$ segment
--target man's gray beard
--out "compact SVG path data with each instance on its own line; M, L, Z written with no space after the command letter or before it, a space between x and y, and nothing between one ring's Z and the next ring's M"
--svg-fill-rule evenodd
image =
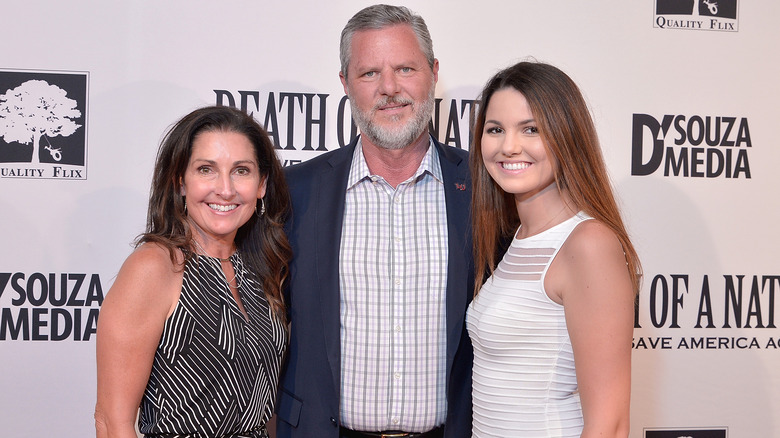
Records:
M435 100L433 85L428 98L423 101L411 119L406 125L396 129L386 129L371 122L369 115L359 110L350 98L350 104L353 118L361 133L377 146L384 149L393 150L402 149L411 144L421 136L423 132L426 132L433 112ZM417 106L415 102L402 99L389 98L384 102L380 102L379 107L389 102L400 103L410 103L414 106ZM376 107L371 111L376 111Z

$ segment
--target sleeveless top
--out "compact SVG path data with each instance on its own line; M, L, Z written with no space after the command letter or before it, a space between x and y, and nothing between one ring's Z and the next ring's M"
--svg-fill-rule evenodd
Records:
M236 273L239 292L248 320L244 317L230 291L219 259L197 255L185 263L181 294L175 310L165 323L141 406L139 429L146 437L185 438L264 438L268 436L265 425L273 413L281 362L286 346L287 326L274 316L254 274L245 267L239 253L235 252L230 259Z
M583 221L592 218L581 212L571 218L536 235L523 239L514 239L499 265L470 305L467 314L467 328L474 347L473 386L473 437L579 437L583 427L583 421L576 377L573 353L562 306L549 299L544 288L544 280L550 264L574 228Z

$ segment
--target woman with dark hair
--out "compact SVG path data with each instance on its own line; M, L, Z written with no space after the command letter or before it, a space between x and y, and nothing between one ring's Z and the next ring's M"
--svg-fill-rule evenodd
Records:
M266 132L251 116L230 107L200 108L178 121L168 132L158 152L152 184L146 232L139 237L136 250L125 261L102 306L97 331L97 401L95 414L97 437L136 437L134 426L139 407L138 429L147 437L267 437L266 425L273 412L281 361L286 348L287 331L281 285L286 276L290 250L282 225L290 202L281 166Z
M474 141L470 156L473 187L472 203L476 275L475 298L467 313L467 324L474 348L473 399L473 437L627 437L629 430L630 375L634 304L641 274L640 261L627 233L613 195L593 122L580 90L566 74L551 65L523 61L496 74L485 86L474 122ZM497 261L500 249L512 240L502 260Z

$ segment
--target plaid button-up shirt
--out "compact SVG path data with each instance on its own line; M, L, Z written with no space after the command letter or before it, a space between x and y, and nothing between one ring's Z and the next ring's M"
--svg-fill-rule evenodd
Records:
M448 248L448 233L443 178L437 151L432 142L415 175L394 188L381 177L369 173L360 142L356 148L348 181L340 250L341 388L340 416L343 427L364 431L401 430L413 432L426 431L444 423L446 415L446 333L445 300Z

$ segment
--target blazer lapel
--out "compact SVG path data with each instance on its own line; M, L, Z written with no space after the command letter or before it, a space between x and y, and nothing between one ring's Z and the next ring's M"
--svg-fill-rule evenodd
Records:
M468 286L469 273L472 268L464 262L471 259L470 208L471 185L467 161L457 154L435 142L438 149L444 181L445 196L448 228L448 270L446 294L447 342L447 382L465 323L465 313L471 291Z
M345 203L346 186L356 141L354 142L329 159L318 179L318 190L314 193L316 206L315 213L315 222L311 225L317 230L315 240L316 262L314 266L316 277L319 281L319 295L327 354L333 377L335 388L340 388L340 305L339 254Z

